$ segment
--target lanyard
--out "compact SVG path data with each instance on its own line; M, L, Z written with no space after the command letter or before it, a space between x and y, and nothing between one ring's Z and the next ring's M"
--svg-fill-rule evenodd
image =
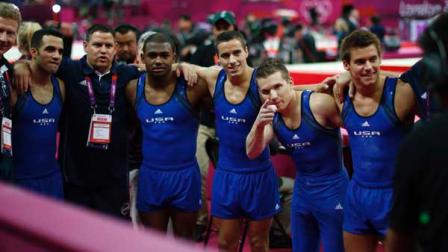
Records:
M0 95L0 114L3 118L5 110L3 100L5 98L8 96L7 91L7 85L9 85L10 78L9 77L8 71L5 71L4 74L5 78L2 78L4 82L4 83L0 84L2 85L0 88L2 89L2 93Z
M115 99L116 91L117 75L115 72L112 76L112 80L110 89L109 104L108 108L110 113L112 114L115 108ZM85 80L87 84L89 97L91 107L94 111L95 112L97 106L94 92L91 80L89 76L85 76Z

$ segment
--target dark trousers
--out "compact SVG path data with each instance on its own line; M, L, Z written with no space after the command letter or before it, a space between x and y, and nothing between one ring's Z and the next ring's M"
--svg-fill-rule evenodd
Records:
M109 215L123 219L129 219L129 190L127 185L114 185L110 186L88 187L79 186L66 182L64 185L64 190L65 200L97 211Z

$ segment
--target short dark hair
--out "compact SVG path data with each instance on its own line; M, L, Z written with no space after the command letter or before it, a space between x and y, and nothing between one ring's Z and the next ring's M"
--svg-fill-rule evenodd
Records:
M93 33L97 32L110 33L113 37L114 35L114 31L108 26L100 24L95 24L91 26L90 26L87 31L86 36L86 41L89 42Z
M236 39L240 41L244 49L247 45L246 40L241 32L237 31L225 31L217 36L215 43L215 47L217 52L218 52L218 45L224 42L226 42Z
M424 49L425 53L430 52L435 52L438 54L443 54L439 51L444 49L446 54L448 47L448 32L446 29L446 24L448 24L448 13L443 13L438 16L422 34L418 41L423 50ZM448 55L440 55L441 57L445 57L447 61ZM434 38L434 34L436 34L436 39Z
M351 4L344 4L342 7L342 16L344 17L348 17L350 15L351 11L355 9L353 5Z
M374 44L378 52L379 56L381 56L381 49L380 42L377 36L369 31L362 29L358 29L353 32L343 39L341 46L340 52L341 58L343 62L349 62L351 59L350 50L356 48L364 48Z
M62 39L63 41L64 37L59 31L53 29L45 28L43 29L37 30L37 31L33 33L31 40L31 44L30 48L34 48L38 49L42 44L43 37L46 36L54 36Z
M429 89L447 94L448 94L448 54L447 56L448 48L448 32L446 29L446 25L448 22L448 13L443 13L437 17L423 33L419 39L419 43L424 52L424 56L422 62L422 84Z
M289 73L285 65L278 59L271 58L264 60L257 69L256 72L256 79L264 79L277 72L281 73L282 78L289 81L290 79Z
M130 31L134 33L136 37L137 42L138 40L140 35L140 31L134 26L127 24L119 24L114 30L114 36L117 33L124 34L129 32Z
M144 41L143 50L142 48L143 53L146 53L147 48L147 44L151 42L158 43L169 43L174 53L175 52L176 53L177 52L177 48L175 43L170 35L166 33L159 32L151 35Z

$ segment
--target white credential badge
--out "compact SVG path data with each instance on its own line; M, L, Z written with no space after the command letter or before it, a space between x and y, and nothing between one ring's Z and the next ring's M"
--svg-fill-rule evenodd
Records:
M98 114L94 113L92 117L90 125L88 140L89 143L98 144L109 144L111 139L111 131L112 119L112 115L108 114Z
M12 123L11 119L4 117L2 118L1 137L1 152L4 153L8 153L12 154L12 143L11 139Z

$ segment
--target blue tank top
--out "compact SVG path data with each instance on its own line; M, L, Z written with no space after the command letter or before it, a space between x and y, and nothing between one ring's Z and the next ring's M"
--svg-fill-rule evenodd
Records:
M19 179L36 178L48 175L58 170L59 166L56 157L56 139L59 120L62 109L62 100L58 81L53 75L51 79L53 87L53 92L51 101L47 104L41 104L34 99L30 91L18 97L14 111L13 122L12 140L13 144L13 158L15 169L15 177Z
M381 99L376 112L370 116L365 117L361 116L357 113L351 100L347 96L344 102L342 112L342 117L344 125L348 132L352 155L353 166L354 168L353 179L363 186L370 187L391 187L393 182L394 167L399 145L407 130L406 125L399 120L395 112L394 101L397 79L395 78L386 78Z
M301 121L299 127L295 129L291 129L286 126L284 121L280 114L276 113L274 117L273 124L274 130L279 141L285 146L295 162L297 171L297 178L315 178L317 183L320 180L326 181L333 177L345 176L343 169L341 138L339 128L331 129L325 128L318 123L311 111L309 103L312 91L303 91L301 95Z
M217 168L234 172L250 172L265 171L271 167L271 163L269 157L269 151L267 147L256 159L252 160L247 157L245 144L246 138L258 114L259 109L261 105L261 101L259 97L258 90L255 80L255 71L253 72L247 93L243 101L238 104L231 104L225 96L224 85L227 75L222 69L218 76L213 97L215 116L216 133L219 139L219 155Z
M145 168L161 170L173 170L184 169L197 163L195 155L196 149L196 140L199 123L198 114L192 107L187 98L185 81L182 77L177 79L176 86L173 93L167 102L159 105L153 105L148 102L145 95L145 82L146 74L142 74L138 80L136 96L136 112L141 124L143 135L142 150L143 158L141 167Z

